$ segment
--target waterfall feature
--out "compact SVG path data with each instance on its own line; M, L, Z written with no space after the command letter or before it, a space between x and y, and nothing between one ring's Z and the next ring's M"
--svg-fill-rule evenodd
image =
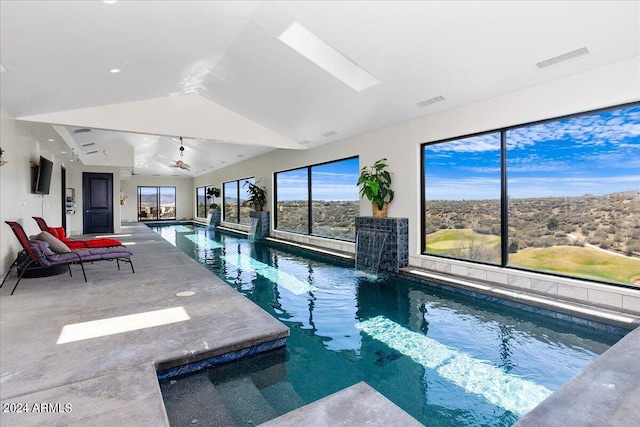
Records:
M361 229L357 231L356 242L356 254L355 267L356 271L362 272L373 275L377 275L378 273L381 255L387 238L388 233L387 232L365 229Z
M257 235L258 231L258 227L260 223L260 218L257 218L254 217L250 218L250 227L248 236L248 240L251 241L255 241L257 236L259 238L261 237Z

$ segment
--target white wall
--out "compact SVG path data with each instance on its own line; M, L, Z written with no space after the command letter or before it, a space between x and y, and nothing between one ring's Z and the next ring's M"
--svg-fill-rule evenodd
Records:
M176 188L176 220L193 219L195 208L195 191L193 185L193 179L189 178L170 178L134 176L121 181L121 190L128 196L126 205L119 205L121 213L121 219L123 222L130 221L137 221L137 190L138 186L167 186Z
M426 256L420 254L420 144L520 124L632 102L640 99L640 56L624 61L503 95L437 114L366 133L306 151L277 150L194 179L194 186L209 184L220 185L224 181L250 176L254 176L266 185L269 197L268 209L272 210L273 184L273 172L358 155L361 166L368 165L383 157L387 157L396 197L387 210L390 217L409 217L409 244L410 264L437 270L488 279L495 277L502 283L532 289L538 284L558 296L564 291L566 297L615 306L640 312L640 295L608 295L602 298L588 295L602 295L601 289L588 291L584 286L579 289L569 289L576 281L559 280L552 283L548 276L540 278L532 274L526 274L490 267L484 268L475 264ZM366 201L360 201L361 215L371 215L371 205ZM314 244L323 244L315 238Z
M62 207L61 186L61 162L45 143L40 142L4 111L0 109L0 145L5 152L2 159L9 162L0 168L0 272L4 275L21 248L20 244L9 227L4 221L16 221L22 224L27 234L35 234L40 231L31 216L43 216L51 226L61 226L61 211ZM54 162L50 194L44 196L32 194L32 183L30 162L38 163L40 154ZM67 180L69 170L67 167Z

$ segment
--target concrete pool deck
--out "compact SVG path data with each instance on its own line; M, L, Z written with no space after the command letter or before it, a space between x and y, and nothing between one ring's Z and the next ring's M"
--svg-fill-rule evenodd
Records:
M7 403L28 404L29 413L1 413L0 424L4 426L69 425L168 425L156 374L156 366L167 367L285 338L288 334L288 328L262 310L144 225L132 223L124 226L120 240L134 250L135 275L126 264L119 271L115 263L105 261L86 265L88 283L84 282L78 266L72 266L73 278L67 274L37 279L23 279L13 296L9 295L16 279L13 275L0 290L0 398L4 408L18 411L19 407L8 408ZM64 326L102 319L113 319L115 329L119 318L140 314L141 329L57 344ZM189 320L178 317L171 323L150 327L142 327L149 316L157 312L166 323L174 313L187 313ZM34 412L33 404L53 404L39 409L49 413ZM175 296L180 291L195 291L192 297ZM101 324L99 333L107 333L109 324Z
M74 277L67 274L45 278L23 280L13 296L9 295L16 279L13 275L0 291L0 398L3 410L0 414L0 426L79 425L105 426L124 425L167 426L168 422L156 374L156 367L167 367L281 339L288 335L287 328L143 224L127 223L121 232L132 236L117 237L125 243L133 242L135 275L126 264L119 271L114 263L101 262L86 266L88 283L84 283L78 267L73 267ZM520 421L518 425L553 425L572 426L595 425L635 426L640 424L640 405L634 405L640 397L640 364L635 360L640 351L640 328L628 335ZM58 344L63 326L98 320L117 319L125 316L183 312L189 315L189 320L179 317L172 323ZM299 415L338 414L335 409L360 403L378 405L370 416L380 413L392 414L399 409L390 402L385 403L375 391L356 387L331 399L326 398L287 414L278 425L295 425ZM351 410L344 415L343 425L363 425L362 412ZM326 425L327 419L305 418L308 425ZM195 291L192 297L176 297L180 291ZM15 412L26 407L29 412Z

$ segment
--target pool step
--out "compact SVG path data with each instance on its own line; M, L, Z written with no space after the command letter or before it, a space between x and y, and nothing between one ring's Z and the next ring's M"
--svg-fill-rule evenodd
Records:
M226 408L236 422L236 425L256 425L267 421L273 418L277 415L272 407L249 377L242 377L227 382L214 385L215 389L219 392L225 404Z
M168 418L171 426L214 426L226 427L236 426L234 419L226 407L226 402L205 375L194 375L161 383L161 389Z
M280 415L298 408L305 405L304 401L297 393L291 384L287 382L278 382L260 390L264 397L277 414Z

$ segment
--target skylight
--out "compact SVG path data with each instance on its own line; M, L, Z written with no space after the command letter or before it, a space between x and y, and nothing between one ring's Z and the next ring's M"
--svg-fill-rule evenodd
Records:
M281 41L355 90L359 92L379 83L379 80L365 70L361 68L348 58L310 32L298 23L295 22L279 36L279 40Z

